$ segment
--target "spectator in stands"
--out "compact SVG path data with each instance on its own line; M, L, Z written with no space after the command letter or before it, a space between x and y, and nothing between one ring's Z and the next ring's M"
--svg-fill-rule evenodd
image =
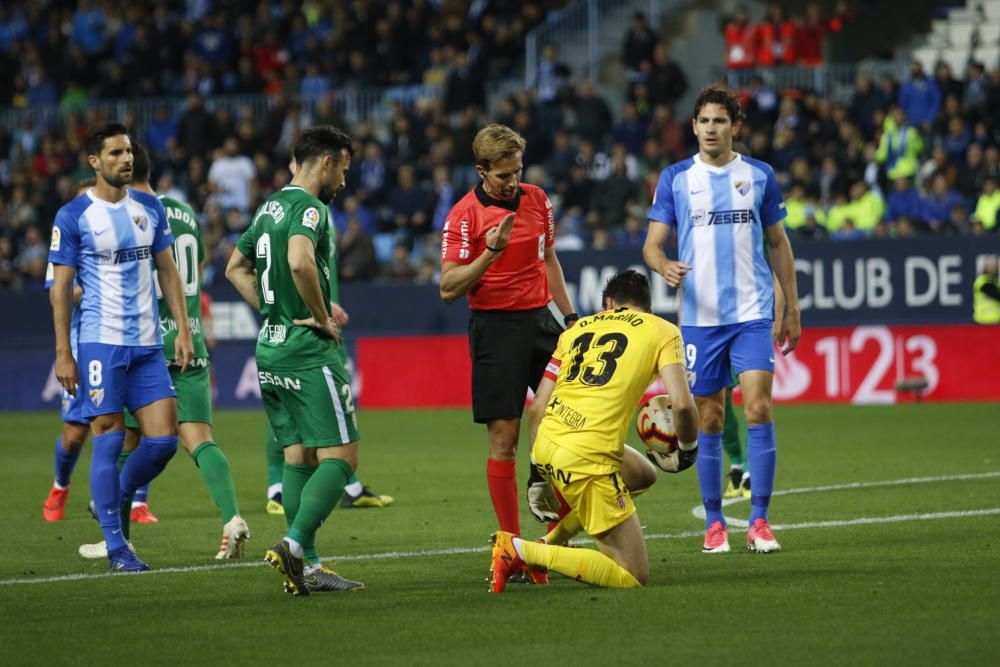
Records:
M910 123L926 132L929 132L941 108L942 100L941 92L935 80L926 75L921 62L915 58L910 61L911 77L900 89L898 102Z
M255 198L255 179L257 172L252 160L239 152L240 148L238 140L234 137L229 137L225 141L222 149L210 167L207 179L215 200L224 208L237 210L242 213L248 213Z
M984 230L992 232L997 231L998 215L1000 208L1000 191L997 176L989 175L983 181L983 192L978 199L973 214L973 220L982 226Z
M945 99L953 95L960 101L964 92L964 87L961 81L957 80L954 76L950 65L944 61L939 61L935 67L935 81L943 98Z
M939 146L933 149L930 156L921 166L917 174L916 181L916 187L921 191L928 191L935 176L939 174L944 174L950 178L951 174L956 171L955 167L949 163L947 154L943 147Z
M630 214L625 217L624 225L616 230L612 236L612 241L615 247L627 249L641 250L645 240L646 234L646 228L648 224L645 215L639 216Z
M416 180L414 169L412 165L403 165L398 170L396 184L390 189L388 199L388 206L392 220L392 228L401 233L403 238L412 239L420 236L430 230L430 220L428 216L429 200L428 194Z
M825 40L828 34L838 32L843 27L843 15L839 14L832 19L823 19L819 5L815 2L807 5L804 22L798 26L796 31L795 48L800 64L807 67L815 67L823 64ZM838 12L846 12L846 7L838 6Z
M443 228L448 212L456 200L455 192L447 166L442 164L434 167L433 172L433 194L431 228L434 232L440 232Z
M894 222L904 216L914 219L923 219L923 203L919 193L912 184L911 179L903 176L894 180L893 185L893 190L888 196L886 218L889 222Z
M852 240L859 240L865 238L865 234L856 228L854 222L851 218L846 217L838 228L830 234L830 238L837 241Z
M593 83L587 79L579 84L579 94L573 105L576 117L576 130L582 139L588 140L594 143L595 147L603 147L605 138L612 126L612 114L606 102L597 92Z
M14 246L11 240L8 236L0 236L0 289L11 290L21 290L23 279L14 263Z
M769 6L767 19L758 26L756 31L757 53L756 61L759 66L770 67L777 65L791 65L795 63L797 57L795 48L797 29L796 24L791 20L785 17L783 8L779 3L773 3Z
M889 105L890 99L886 97L884 91L880 88L876 88L870 74L862 71L858 76L858 80L854 88L854 98L851 102L851 115L854 120L868 136L875 132L875 111L884 108Z
M27 228L20 250L15 260L15 265L27 279L27 285L34 289L39 289L43 287L48 257L48 248L38 227L32 226Z
M409 283L413 281L418 273L412 261L410 247L406 242L397 242L393 247L392 260L384 267L383 276L389 282Z
M357 171L359 181L357 195L363 205L376 206L383 203L388 189L388 171L382 148L378 142L373 140L365 144L363 151L363 156Z
M948 161L954 166L963 166L967 150L972 141L972 129L959 117L949 118L947 134L940 138L939 145L946 152Z
M936 233L947 231L953 233L957 231L948 227L951 220L951 212L953 208L962 205L962 200L959 194L950 188L947 177L943 173L939 173L934 176L927 194L923 199L923 222L929 232Z
M785 202L787 215L783 222L786 229L791 232L798 230L806 224L806 210L809 204L806 198L806 189L801 183L795 182L788 189L788 193L785 198Z
M349 215L347 221L345 230L338 238L338 258L337 265L339 277L342 281L370 280L378 274L378 265L375 248L372 238L364 232L362 225L357 216Z
M444 108L446 113L455 113L466 109L471 106L481 108L485 107L485 93L484 80L474 72L470 65L467 53L459 52L455 55L454 66L446 81L444 95Z
M622 107L620 120L615 126L612 132L612 139L614 143L623 145L630 155L637 155L641 153L646 134L646 123L639 116L633 103L626 102Z
M989 255L984 258L981 272L974 281L973 318L976 323L992 325L1000 324L1000 281L998 281L998 261L996 255Z
M728 69L733 70L752 68L757 65L757 34L756 27L750 23L748 9L743 5L739 5L729 23L725 25L724 34L726 46L726 65Z
M652 105L666 105L673 110L675 104L684 94L688 88L688 81L681 67L671 58L668 43L660 41L656 44L653 50L652 60L647 64L648 74L644 83L649 91L649 100Z
M976 61L970 61L967 70L967 83L963 99L964 107L974 118L978 118L985 114L987 100L991 83L990 78L986 73L983 63Z
M968 200L973 201L983 189L983 180L985 176L983 147L977 143L971 143L966 150L964 163L959 166L956 179L956 188L961 195Z
M889 180L904 177L912 178L916 175L919 165L919 158L923 151L924 145L920 132L909 123L909 115L902 106L894 106L892 110L883 123L883 131L876 155L876 160L883 165Z
M643 12L634 12L626 34L622 51L622 62L626 70L626 76L628 81L633 83L646 80L647 75L644 66L652 61L654 48L657 41L657 36L650 26L646 16Z
M883 219L885 208L884 200L875 190L869 190L864 181L856 181L850 188L850 200L844 202L843 198L829 210L826 222L827 229L833 234L839 231L846 225L846 221L850 220L852 227L847 236L853 236L855 231L865 235L871 234Z
M659 142L660 146L661 156L672 162L677 162L690 157L686 139L691 133L689 125L678 121L668 105L657 105L654 109L652 119L647 129L647 136Z
M188 96L188 107L179 119L177 131L177 144L185 157L189 157L202 154L206 151L214 148L219 145L220 139L214 116L205 110L202 96L195 93Z
M559 60L558 48L549 42L543 46L536 76L536 97L544 105L550 105L557 104L566 94L571 74L570 68Z

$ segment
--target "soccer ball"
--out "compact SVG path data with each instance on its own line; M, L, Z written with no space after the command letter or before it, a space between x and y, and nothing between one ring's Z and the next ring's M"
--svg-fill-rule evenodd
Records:
M647 458L661 470L671 473L678 472L679 463L678 450L678 438L674 427L670 395L663 394L652 397L640 405L636 423L637 434L646 449Z

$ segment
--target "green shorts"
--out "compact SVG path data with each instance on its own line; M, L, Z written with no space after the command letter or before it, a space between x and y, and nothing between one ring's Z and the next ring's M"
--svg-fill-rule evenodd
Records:
M283 447L299 443L311 449L348 444L360 440L349 373L341 365L330 365L324 367L293 371L272 371L262 368L258 368L258 379L265 410L278 445Z
M194 422L212 424L212 393L210 371L208 367L189 368L182 373L178 367L173 366L169 368L171 380L175 388L179 423ZM125 413L125 424L127 428L134 429L139 428L138 422L126 408Z

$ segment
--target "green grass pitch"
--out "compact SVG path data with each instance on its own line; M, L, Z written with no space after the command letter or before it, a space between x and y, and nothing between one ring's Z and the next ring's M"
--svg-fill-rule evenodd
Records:
M426 665L608 665L613 664L922 665L991 664L1000 652L1000 445L997 405L910 405L891 407L778 407L778 491L770 514L784 551L764 556L743 550L744 531L731 530L732 554L701 555L701 523L691 512L699 503L696 474L662 475L656 486L636 503L649 540L652 574L648 588L631 591L599 590L556 576L548 587L512 586L500 597L486 593L487 537L496 528L484 482L485 434L466 411L362 411L361 480L397 499L390 509L335 510L319 534L320 554L336 558L339 572L368 584L364 592L319 594L301 599L282 594L280 576L261 562L264 549L283 535L284 519L264 514L265 471L260 412L218 413L215 436L232 463L241 507L252 531L246 562L221 565L213 559L220 535L219 518L192 463L181 450L152 488L150 502L162 523L132 529L139 554L160 573L108 577L105 563L78 558L77 545L101 539L86 511L89 443L78 467L64 521L43 523L40 508L51 482L52 444L59 425L57 414L0 414L0 665ZM543 533L522 504L522 527L527 537ZM727 507L727 516L746 519L749 505L745 501ZM518 473L524 481L527 457L522 454Z

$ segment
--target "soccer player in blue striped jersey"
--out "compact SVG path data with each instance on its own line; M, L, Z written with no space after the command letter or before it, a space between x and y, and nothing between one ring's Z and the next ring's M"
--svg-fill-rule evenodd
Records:
M733 139L741 127L742 113L736 93L720 85L705 87L697 98L692 126L699 145L699 153L662 171L649 214L649 229L642 253L647 264L673 287L684 287L680 313L689 381L699 411L698 472L706 518L705 553L729 552L727 524L721 508L722 488L721 444L724 416L724 392L732 371L739 377L748 427L747 457L751 483L751 513L747 536L748 549L759 552L773 552L781 549L767 520L775 473L776 442L772 411L772 390L775 342L785 355L796 347L801 329L792 249L780 222L787 213L771 166L733 151ZM785 296L784 315L775 322L772 270ZM677 231L679 260L669 260L662 249L671 227Z
M163 355L156 296L153 283L154 263L161 289L179 326L175 346L176 358L185 370L192 358L193 346L180 277L172 256L172 235L163 206L155 196L126 190L132 176L131 143L124 125L110 120L90 127L85 140L88 160L96 175L96 185L61 208L54 221L49 257L54 269L50 298L53 307L56 344L55 376L70 396L82 391L85 398L82 416L90 422L94 438L90 481L99 521L106 540L111 571L119 572L149 569L129 548L122 533L120 513L122 501L158 475L176 451L178 438L175 394ZM136 416L144 436L138 449L128 459L119 475L117 461L124 444L124 407ZM73 286L78 274L83 290L78 338L78 366L69 341Z
M90 431L89 423L83 418L82 413L84 399L82 393L72 396L64 390L61 403L62 431L56 442L54 453L54 480L49 493L43 505L43 519L47 521L59 521L63 518L66 499L70 489L72 475L81 450ZM73 356L77 358L77 335L80 318L79 304L83 290L78 276L73 288L73 306L70 325L71 333L70 343ZM82 194L96 183L93 179L86 179L77 185L76 197ZM47 266L45 285L46 290L52 287L55 268L51 262ZM137 493L137 499L142 492L144 502L149 486L140 489ZM133 522L136 514L133 510Z

